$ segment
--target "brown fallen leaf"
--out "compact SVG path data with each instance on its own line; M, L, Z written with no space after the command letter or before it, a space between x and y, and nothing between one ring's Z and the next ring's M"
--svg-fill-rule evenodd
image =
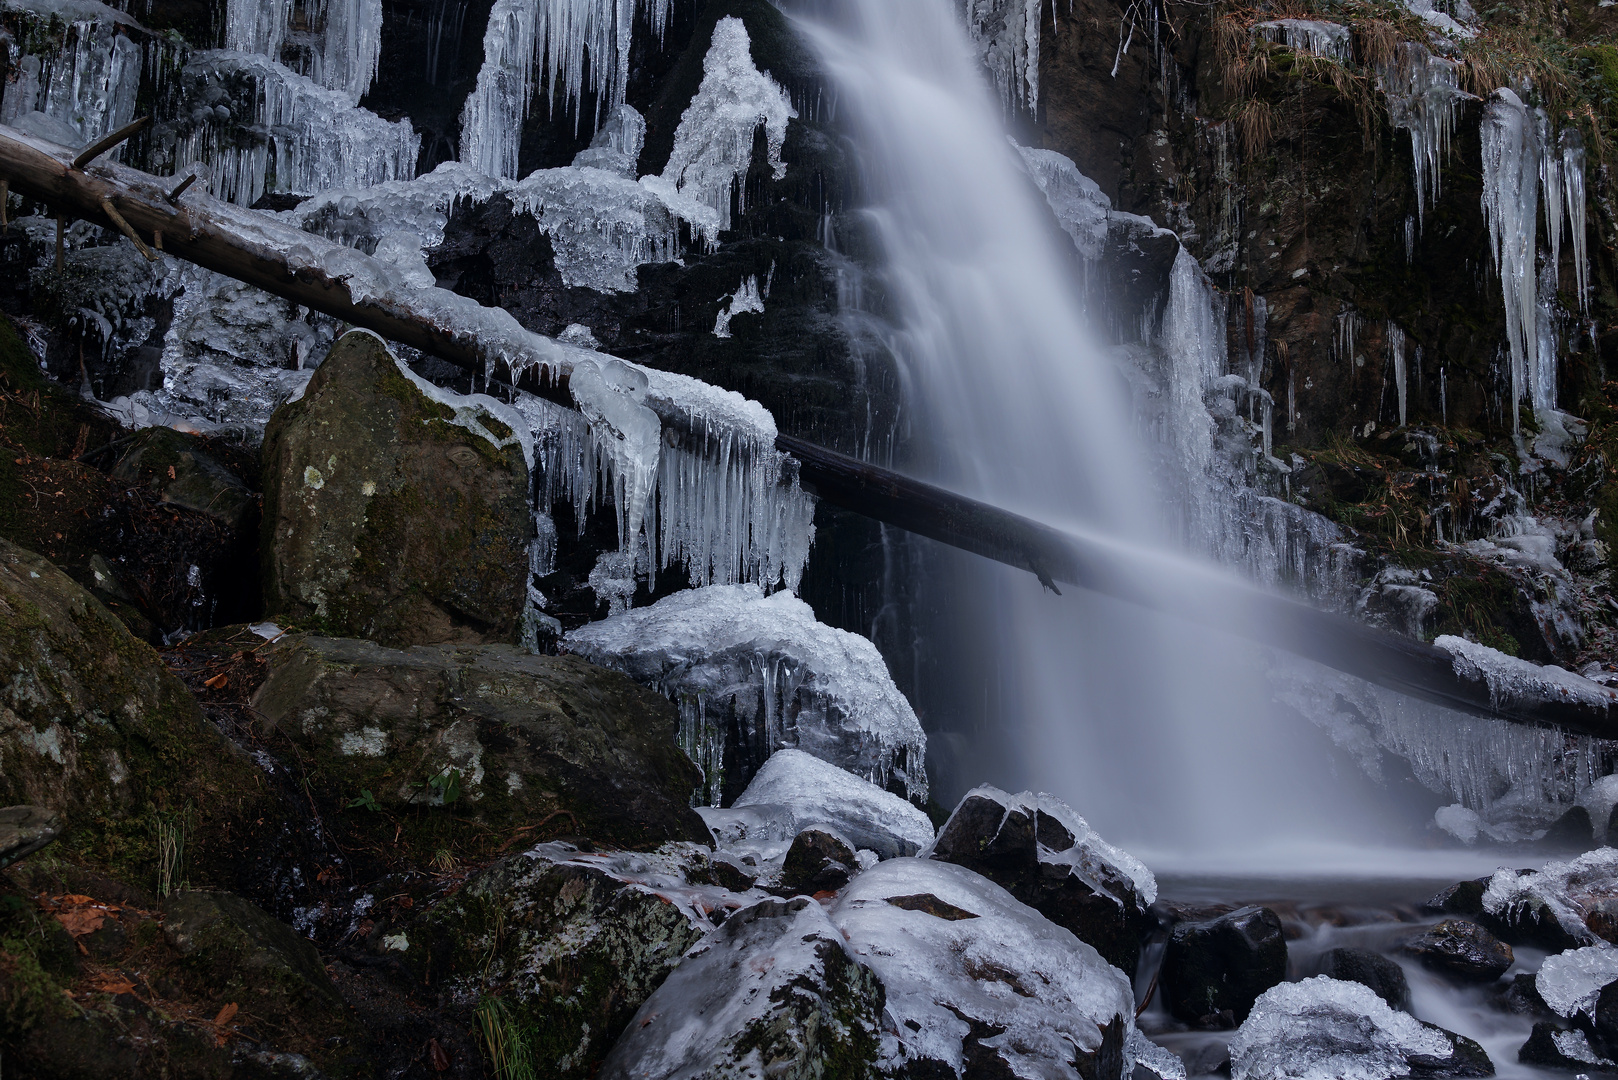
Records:
M136 988L133 983L119 973L113 972L103 972L97 974L92 981L92 989L111 994L133 994Z
M204 681L203 685L208 688L213 689L217 689L223 687L228 680L228 673L221 673Z
M93 932L101 928L109 915L105 910L93 908L77 908L72 910L57 912L54 917L60 922L70 935L76 938Z
M430 1038L428 1046L428 1055L432 1068L438 1072L446 1072L450 1067L450 1059L438 1042L436 1038Z
M223 1006L213 1022L217 1026L223 1027L231 1022L240 1009L237 1003L232 1002Z

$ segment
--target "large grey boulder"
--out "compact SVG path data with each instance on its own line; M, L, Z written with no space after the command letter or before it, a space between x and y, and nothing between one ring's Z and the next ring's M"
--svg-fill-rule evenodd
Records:
M526 599L529 542L532 530L521 422L492 398L450 396L419 380L393 357L379 337L353 330L338 341L298 399L276 409L265 430L263 550L266 606L271 613L323 627L327 632L401 646L451 641L511 641Z
M688 952L674 972L641 1007L598 1073L601 1080L668 1080L673 1077L722 1076L745 1073L745 1061L755 1054L773 1080L816 1080L828 1076L859 1075L859 1064L870 1070L877 1060L884 995L872 972L849 956L845 943L820 906L805 897L785 901L768 900L740 911Z
M465 1000L496 993L531 1036L530 1056L548 1066L547 1076L565 1080L594 1076L604 1057L635 1014L704 933L684 911L655 892L613 873L612 860L582 855L566 844L545 844L481 871L416 923L382 939L384 955L399 955L421 979Z
M409 811L414 818L438 810L507 830L555 820L568 832L614 847L650 847L671 840L708 841L708 831L687 801L699 774L675 743L677 719L667 700L622 675L571 657L534 656L509 645L385 647L366 641L293 634L260 651L269 659L268 674L251 702L265 731L292 742L306 763L315 794L341 804L364 793L382 811Z
M1101 839L1080 816L1055 797L1027 792L1014 796L989 785L968 792L939 832L930 851L931 858L964 866L986 877L1099 951L1110 963L1132 976L1137 968L1142 937L1155 923L1148 910L1156 898L1156 879L1138 860Z

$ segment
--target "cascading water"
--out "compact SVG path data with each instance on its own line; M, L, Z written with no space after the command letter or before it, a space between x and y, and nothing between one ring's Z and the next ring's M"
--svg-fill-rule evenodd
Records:
M1177 481L1172 511L1152 496L1147 447L1137 438L1122 375L1086 328L1070 259L1004 133L1001 113L980 76L972 49L945 0L836 0L805 19L860 146L901 333L899 349L916 393L915 467L959 489L1052 523L1105 531L1136 545L1163 543L1168 530L1193 547L1255 558L1206 525L1242 506L1207 475L1215 436L1206 401L1234 377L1228 374L1221 305L1196 262L1183 252L1159 329L1163 442ZM933 742L934 765L948 786L997 774L995 782L1042 787L1069 800L1106 830L1149 848L1176 849L1365 833L1378 814L1363 804L1344 812L1352 781L1327 779L1328 756L1317 733L1277 709L1248 648L1092 597L1044 594L1030 577L972 564L960 592L985 597L987 613L966 635L965 652L990 657L991 696L957 708L1000 713L983 735ZM952 740L964 769L944 759Z

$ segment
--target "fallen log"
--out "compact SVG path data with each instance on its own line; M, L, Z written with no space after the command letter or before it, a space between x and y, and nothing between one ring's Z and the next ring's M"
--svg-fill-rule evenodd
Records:
M1066 583L1244 636L1420 700L1473 714L1618 739L1618 693L1559 669L1491 664L1474 655L1412 640L1254 588L1169 556L1153 556L1098 538L1073 534L782 434L774 446L798 461L800 484L829 503L1032 573L1048 586ZM152 247L474 371L489 372L497 361L517 372L523 388L572 406L567 384L575 363L601 357L525 331L505 310L486 308L443 289L402 287L387 265L279 220L190 191L191 181L163 180L111 162L74 168L75 152L0 126L0 182L57 212L153 239ZM682 422L668 401L648 401L667 425Z

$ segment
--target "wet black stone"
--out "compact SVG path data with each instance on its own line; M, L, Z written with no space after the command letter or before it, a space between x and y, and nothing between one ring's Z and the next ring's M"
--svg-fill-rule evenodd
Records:
M1487 982L1499 978L1512 964L1513 956L1511 948L1477 923L1462 919L1448 919L1438 924L1425 933L1405 943L1403 949L1415 956L1428 968L1464 981Z
M1479 879L1459 882L1444 889L1426 901L1422 906L1422 910L1434 913L1477 916L1483 912L1482 900L1489 878Z
M1326 955L1323 973L1335 979L1360 983L1368 987L1395 1009L1407 1009L1409 998L1409 986L1403 971L1396 962L1367 949L1344 947L1330 950Z
M856 863L853 850L841 838L819 829L807 829L797 834L785 858L781 878L781 887L792 892L812 894L838 890L845 886L855 870Z
M1520 1063L1558 1069L1577 1071L1582 1074L1597 1074L1612 1075L1618 1072L1618 1066L1602 1058L1587 1046L1574 1057L1556 1045L1555 1036L1566 1029L1552 1022L1541 1022L1535 1024L1529 1038L1519 1050L1518 1059Z
M1581 852L1595 847L1592 821L1589 813L1583 806L1573 806L1553 823L1538 843L1542 846L1551 850Z
M1549 1019L1555 1015L1545 1003L1537 988L1536 975L1520 973L1502 985L1493 998L1495 1006L1505 1011L1520 1015L1528 1015Z
M1207 921L1183 922L1173 928L1166 948L1160 980L1169 1010L1181 1021L1203 1027L1222 1027L1245 1020L1258 996L1285 979L1287 954L1282 925L1277 913L1267 908L1248 906Z
M1466 1037L1423 1021L1424 1027L1441 1033L1452 1042L1453 1050L1450 1056L1443 1058L1415 1055L1409 1056L1410 1076L1427 1080L1446 1080L1450 1078L1475 1078L1495 1076L1495 1067L1485 1051L1478 1043Z

